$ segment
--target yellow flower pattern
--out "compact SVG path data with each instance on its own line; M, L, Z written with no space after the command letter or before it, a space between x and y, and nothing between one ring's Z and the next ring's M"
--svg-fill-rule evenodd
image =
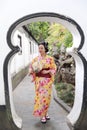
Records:
M56 67L53 57L52 57L48 55L47 55L43 58L40 56L38 56L35 58L34 59L32 62L32 64L37 61L39 60L43 65L43 68L49 68L52 74L51 73L51 78L41 77L36 76L35 81L35 97L34 110L33 114L36 116L45 116L48 110L50 104L51 98L52 85L54 80L54 76L56 71Z

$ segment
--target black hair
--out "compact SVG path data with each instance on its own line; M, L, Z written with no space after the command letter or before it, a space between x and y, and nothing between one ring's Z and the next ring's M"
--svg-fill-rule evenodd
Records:
M46 54L49 50L48 47L48 42L42 41L44 42L40 42L39 45L43 45L45 49Z

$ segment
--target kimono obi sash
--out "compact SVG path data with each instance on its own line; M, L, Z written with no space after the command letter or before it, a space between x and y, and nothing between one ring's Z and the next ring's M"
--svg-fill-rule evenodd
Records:
M43 68L42 70L37 73L36 74L37 77L42 77L51 78L51 75L49 73L45 74L42 73L43 70L49 70L51 68Z

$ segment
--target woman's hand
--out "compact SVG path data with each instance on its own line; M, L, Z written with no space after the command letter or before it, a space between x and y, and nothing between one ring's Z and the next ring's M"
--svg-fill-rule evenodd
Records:
M30 67L29 71L29 75L30 75L34 72L33 71Z

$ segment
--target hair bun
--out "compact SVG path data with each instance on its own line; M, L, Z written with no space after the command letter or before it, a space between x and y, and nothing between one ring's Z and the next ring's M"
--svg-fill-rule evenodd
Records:
M45 49L47 53L48 51L48 42L44 42L45 44Z
M48 42L45 42L45 46L47 47L48 46Z

